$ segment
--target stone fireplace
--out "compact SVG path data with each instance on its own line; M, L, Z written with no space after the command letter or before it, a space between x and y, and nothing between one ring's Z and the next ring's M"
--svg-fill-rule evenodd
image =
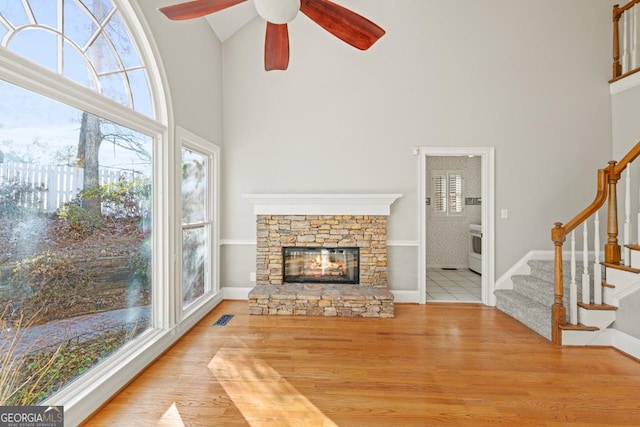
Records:
M401 196L397 194L365 195L254 195L242 195L253 203L257 227L256 286L249 293L250 313L258 315L292 315L360 317L394 317L393 294L388 290L387 275L387 221L391 203Z

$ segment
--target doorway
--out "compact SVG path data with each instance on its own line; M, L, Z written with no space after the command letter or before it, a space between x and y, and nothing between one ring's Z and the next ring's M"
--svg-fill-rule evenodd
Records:
M435 300L458 301L479 301L486 305L495 305L492 286L495 281L494 258L494 147L420 147L418 153L420 158L419 177L419 296L422 304ZM470 229L481 233L480 250L482 257L474 260L474 265L469 270ZM446 285L455 290L446 295ZM450 247L437 247L444 242ZM474 282L476 291L479 282L479 292L474 292ZM434 298L434 293L440 294L438 298Z

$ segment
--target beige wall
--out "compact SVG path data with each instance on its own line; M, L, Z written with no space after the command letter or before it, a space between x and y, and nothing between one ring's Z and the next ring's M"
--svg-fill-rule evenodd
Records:
M637 114L640 110L640 85L631 88L615 94L611 96L612 123L613 145L613 155L612 159L619 160L636 144L640 141L640 121ZM637 80L638 76L634 76L631 78Z
M160 61L166 73L168 84L167 91L174 116L174 124L182 127L220 146L222 142L222 47L211 28L204 19L199 19L184 21L171 21L158 11L159 7L176 2L171 0L150 1L132 0L137 2L152 33L150 37L157 45Z

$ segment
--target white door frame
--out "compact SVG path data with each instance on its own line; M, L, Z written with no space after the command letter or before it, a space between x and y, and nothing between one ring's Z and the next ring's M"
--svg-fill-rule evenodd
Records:
M481 188L482 206L481 210L482 226L482 286L481 297L482 303L486 305L495 306L495 297L493 293L495 282L495 207L494 193L495 189L495 147L418 147L419 161L420 161L418 182L419 195L418 199L419 205L419 221L418 228L419 232L418 269L419 300L420 304L426 304L426 256L427 252L426 237L426 203L427 191L426 177L427 171L426 160L427 156L481 156Z

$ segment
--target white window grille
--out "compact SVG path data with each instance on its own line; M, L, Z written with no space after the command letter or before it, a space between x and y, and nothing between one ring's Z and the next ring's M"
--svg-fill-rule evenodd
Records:
M463 214L463 175L461 171L434 171L431 176L432 184L432 207L433 211L436 215L451 216L458 216Z

